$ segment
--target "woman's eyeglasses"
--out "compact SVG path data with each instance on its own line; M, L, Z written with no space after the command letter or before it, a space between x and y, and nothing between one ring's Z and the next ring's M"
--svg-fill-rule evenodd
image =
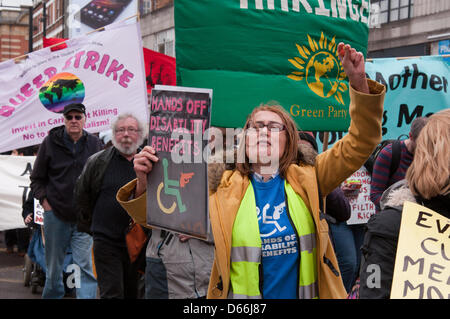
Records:
M265 127L272 133L277 133L282 131L286 129L285 125L277 122L270 122L266 123L262 122L250 122L247 130L250 132L256 132L261 130Z
M74 115L76 116L70 115L65 115L65 118L69 121L70 121L74 118L78 121L79 121L84 117L81 115Z

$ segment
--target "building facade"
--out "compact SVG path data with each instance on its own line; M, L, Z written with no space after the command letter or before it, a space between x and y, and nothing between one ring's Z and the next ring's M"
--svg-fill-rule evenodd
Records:
M450 54L450 0L370 0L372 8L371 26L369 34L368 53L368 58L418 56L427 55ZM174 4L174 0L139 0L141 33L144 47L171 56L175 57ZM68 37L65 24L68 20L67 6L70 1L64 0L33 0L33 51L42 48L43 37L52 38ZM1 38L0 43L1 52L0 59L5 60L28 52L27 47L28 30L27 10L16 11L0 11Z
M28 26L29 24L28 20L29 15L28 10L22 8L6 7L2 7L0 10L0 62L21 56L28 52L29 42L29 30Z
M33 50L37 50L43 48L43 38L64 38L64 22L65 18L64 11L64 0L33 0Z
M450 0L371 0L372 8L376 7L378 26L372 26L369 33L368 56L372 58L391 57L401 57L431 55L435 55L449 53L450 31Z
M141 8L141 31L143 42L143 46L147 48L170 56L175 57L175 40L174 17L174 0L143 0Z

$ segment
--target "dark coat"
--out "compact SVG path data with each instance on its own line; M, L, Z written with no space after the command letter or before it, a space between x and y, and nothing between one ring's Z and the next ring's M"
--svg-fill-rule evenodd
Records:
M65 126L59 126L49 131L49 135L44 139L41 145L30 177L33 196L42 203L46 197L56 217L65 222L72 223L77 223L77 214L73 200L73 191L76 180L81 173L85 163L89 156L101 150L102 146L101 142L96 136L84 131L83 135L77 143L76 151L70 149L64 139Z
M380 203L382 209L379 213L372 215L367 224L367 229L362 249L364 260L362 264L360 276L360 299L388 299L390 296L398 241L400 229L403 204L406 201L415 202L421 205L429 208L446 217L450 217L450 203L449 196L443 197L437 197L430 200L424 200L413 196L413 195L406 185L405 179L394 184L383 193ZM375 285L371 276L375 270L372 265L376 265L381 272L378 277L380 280L380 286Z
M23 203L22 208L22 215L23 219L27 219L25 218L30 214L34 214L34 198L32 192L29 192L26 201ZM34 218L34 215L33 216Z
M93 155L88 159L82 173L77 180L74 191L74 196L78 211L78 218L77 225L79 231L85 232L90 234L94 207L100 191L105 172L116 150L114 147L110 147Z

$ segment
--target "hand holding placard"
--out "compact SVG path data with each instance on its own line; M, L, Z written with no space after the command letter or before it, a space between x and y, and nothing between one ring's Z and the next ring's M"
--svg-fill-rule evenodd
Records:
M153 167L153 163L155 163L159 160L154 149L150 146L145 146L141 152L135 155L133 163L134 163L134 168L137 178L137 183L136 187L135 196L138 197L146 191L147 185L147 176L151 171Z

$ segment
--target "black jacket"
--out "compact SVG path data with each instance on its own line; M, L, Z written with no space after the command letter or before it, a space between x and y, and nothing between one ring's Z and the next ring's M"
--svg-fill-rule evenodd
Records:
M362 264L360 276L360 299L388 299L390 296L398 241L400 229L403 204L406 201L416 202L421 205L429 208L446 217L450 217L450 200L449 196L440 196L427 201L417 197L414 197L406 185L405 180L402 180L393 185L384 192L380 202L382 211L374 215L369 219L362 249L364 260ZM374 281L376 277L380 279L379 287ZM381 273L378 276L373 275L378 268Z
M33 196L42 203L46 197L54 213L60 220L70 223L76 223L77 219L77 214L73 200L73 191L76 180L81 173L85 163L89 156L101 150L102 146L101 142L96 136L84 131L83 135L77 143L76 151L70 148L65 140L65 126L59 126L49 131L49 135L44 139L41 145L30 177Z
M22 208L22 216L25 221L26 217L30 214L33 214L33 219L34 217L34 198L32 192L29 192L26 201L23 203Z
M78 213L78 219L77 224L78 230L91 234L91 226L94 207L100 191L104 175L110 161L116 151L115 147L110 147L93 155L88 159L82 173L77 180L74 191L74 197L76 201Z

